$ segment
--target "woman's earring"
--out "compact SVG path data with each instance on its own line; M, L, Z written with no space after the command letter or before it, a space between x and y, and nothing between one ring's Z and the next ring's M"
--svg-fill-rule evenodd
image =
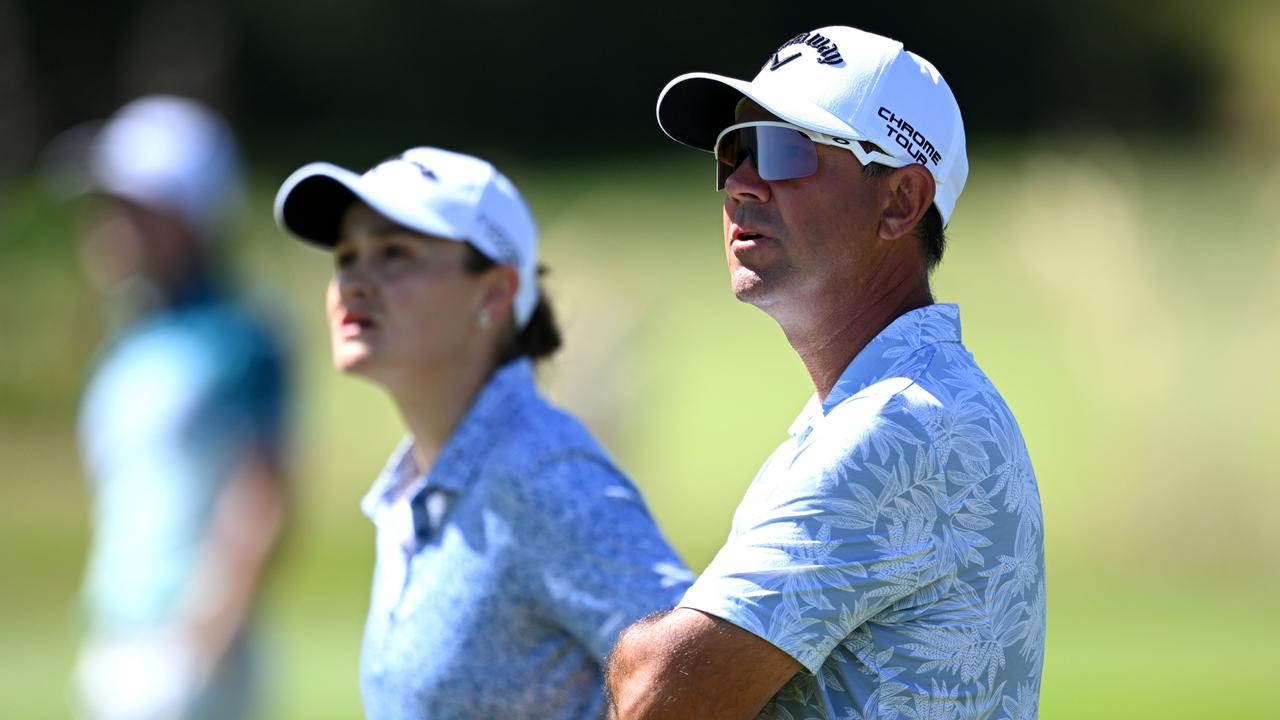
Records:
M476 327L482 330L490 328L491 322L491 318L487 309L480 310L475 319Z

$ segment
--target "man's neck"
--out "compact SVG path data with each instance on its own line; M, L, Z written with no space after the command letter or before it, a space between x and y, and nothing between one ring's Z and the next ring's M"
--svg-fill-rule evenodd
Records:
M825 401L835 384L857 355L885 328L903 314L934 303L927 282L907 292L886 293L866 302L834 308L825 313L806 312L802 322L781 323L788 340L805 365L820 400Z

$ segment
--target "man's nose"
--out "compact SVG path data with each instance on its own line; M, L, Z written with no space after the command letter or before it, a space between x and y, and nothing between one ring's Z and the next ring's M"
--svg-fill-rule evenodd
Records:
M749 153L726 179L724 188L728 196L739 202L746 201L767 202L771 193L769 183L759 176L754 158Z

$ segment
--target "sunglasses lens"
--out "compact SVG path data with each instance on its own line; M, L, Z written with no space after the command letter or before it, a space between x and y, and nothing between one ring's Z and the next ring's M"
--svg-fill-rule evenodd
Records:
M723 189L727 179L748 156L752 159L761 178L767 181L794 179L810 176L818 170L818 155L816 145L808 136L793 128L763 125L740 128L725 135L716 147L717 171L717 189Z
M755 127L758 150L754 156L760 176L767 181L794 179L810 176L816 172L818 167L818 154L814 142L808 137L795 129L772 126Z
M750 132L751 150L746 147L746 135L755 128L745 128L732 131L720 138L715 148L716 162L716 190L722 190L727 179L746 158L748 154L754 154L754 133Z

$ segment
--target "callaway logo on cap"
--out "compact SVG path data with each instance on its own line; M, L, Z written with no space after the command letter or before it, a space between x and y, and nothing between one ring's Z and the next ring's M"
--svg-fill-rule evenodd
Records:
M967 178L968 168L963 125L957 102L939 72L925 59L904 49L900 42L850 27L830 26L793 36L768 57L757 75L750 82L708 73L691 73L679 76L664 87L657 104L659 126L674 140L704 151L712 151L718 133L735 122L736 104L745 96L785 122L839 137L870 142L894 157L926 166L937 182L934 203L944 222L948 222Z
M302 239L327 248L335 245L342 216L353 200L359 199L386 217L407 228L431 236L467 242L494 262L516 268L520 279L514 302L514 314L519 327L526 325L537 303L537 231L530 211L511 181L486 161L471 156L431 147L416 147L381 163L361 175L328 163L312 163L297 170L282 185L274 201L277 225Z

